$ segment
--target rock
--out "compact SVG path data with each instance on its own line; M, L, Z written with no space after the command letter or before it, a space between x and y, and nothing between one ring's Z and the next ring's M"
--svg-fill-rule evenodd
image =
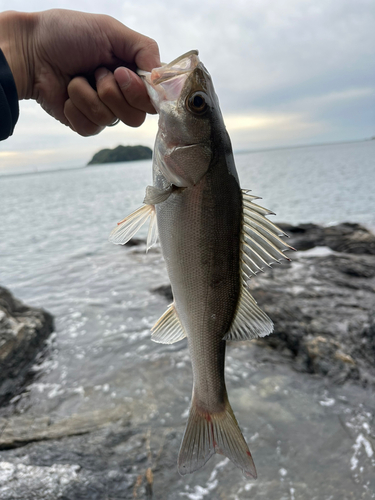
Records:
M139 246L145 244L146 244L146 240L141 238L131 238L124 246L132 247L135 246Z
M93 432L113 422L121 420L124 422L129 420L128 410L124 405L120 405L112 409L108 409L96 410L79 414L74 414L68 418L60 420L54 421L48 416L44 417L32 418L21 416L16 416L6 419L0 419L0 429L2 429L0 436L0 449L6 449L24 445L29 442L62 438L68 436L78 435Z
M333 226L324 227L313 224L302 224L298 226L294 226L283 223L277 224L291 237L287 242L298 250L307 250L319 246L326 246L337 252L356 254L368 254L375 255L375 235L359 224L353 223L343 223Z
M50 467L43 467L31 465L17 464L2 461L0 464L0 497L5 500L25 499L30 498L30 486L39 493L37 497L33 494L31 498L38 498L38 500L48 500L52 498L60 498L71 485L78 483L80 466L76 465L54 464Z
M171 287L171 285L162 285L152 290L155 293L159 294L163 296L170 302L174 301L173 300L173 295Z
M0 287L0 405L14 395L17 390L21 387L28 372L31 364L42 348L45 341L53 330L53 317L47 312L41 309L30 307L15 299L7 289Z
M301 248L320 246L328 247L336 250L331 252L327 249L295 254L291 265L275 266L271 272L257 277L250 282L250 287L256 300L272 319L275 325L274 334L257 342L291 354L295 369L327 376L336 382L343 382L350 379L365 385L375 383L374 319L372 315L375 302L375 236L357 224L342 224L328 228L305 224L297 227L284 228L292 234L292 245Z

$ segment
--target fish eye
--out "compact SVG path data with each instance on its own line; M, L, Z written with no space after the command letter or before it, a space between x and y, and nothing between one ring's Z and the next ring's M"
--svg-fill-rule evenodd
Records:
M206 101L206 95L202 92L195 92L189 96L187 100L187 108L195 114L202 114L207 110L208 106L207 102Z

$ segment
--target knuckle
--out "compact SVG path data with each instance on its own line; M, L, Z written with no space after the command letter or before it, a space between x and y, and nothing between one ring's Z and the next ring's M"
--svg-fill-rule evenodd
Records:
M93 102L91 106L91 118L94 123L100 126L104 126L108 124L111 120L112 118L109 114L103 107L102 103L98 102Z
M74 97L78 95L80 93L81 81L81 77L74 77L69 83L67 87L67 90L69 97L74 99Z
M144 43L146 50L147 50L153 53L159 54L159 48L157 42L153 39L149 37L146 37L146 39Z
M97 86L97 91L100 98L104 103L113 101L116 96L116 89L112 82L108 81L104 81L99 83L101 84Z

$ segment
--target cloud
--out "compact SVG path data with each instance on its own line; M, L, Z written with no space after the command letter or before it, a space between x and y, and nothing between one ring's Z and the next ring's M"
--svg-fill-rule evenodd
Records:
M234 144L252 147L335 141L369 137L375 134L374 97L375 65L371 64L375 54L375 11L372 0L287 0L280 2L273 0L233 0L229 3L218 0L153 1L149 0L110 0L105 3L98 0L35 0L31 3L21 0L0 0L0 9L37 10L58 7L104 13L114 16L132 28L156 39L160 47L162 59L167 62L186 51L195 48L199 49L202 60L211 73ZM69 161L84 164L96 150L121 144L143 143L152 146L156 131L156 122L154 118L136 130L119 125L91 139L76 136L39 110L35 103L22 104L22 114L13 138L0 145L0 151L27 152L47 150L51 162ZM0 156L1 165L11 157ZM43 160L35 153L35 161ZM57 151L54 160L51 151Z

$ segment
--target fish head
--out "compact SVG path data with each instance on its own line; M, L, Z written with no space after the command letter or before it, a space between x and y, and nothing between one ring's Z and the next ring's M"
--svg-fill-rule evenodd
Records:
M211 77L204 65L199 59L197 51L193 50L181 56L170 63L154 69L150 72L139 72L144 80L151 100L159 115L159 130L155 146L154 157L159 168L168 182L180 187L188 187L196 185L208 169L212 156L212 136L214 130L224 126L217 97L213 85Z

